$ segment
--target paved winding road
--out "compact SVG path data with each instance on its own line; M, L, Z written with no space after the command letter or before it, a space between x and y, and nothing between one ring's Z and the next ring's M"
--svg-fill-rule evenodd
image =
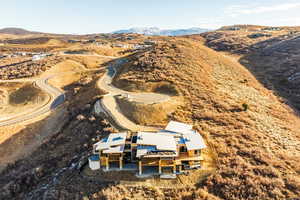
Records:
M161 94L151 93L138 93L125 91L118 88L112 85L112 81L116 73L117 68L121 66L123 62L127 62L123 59L119 59L114 65L107 67L107 71L99 80L97 84L100 89L104 90L109 93L104 96L99 103L102 108L102 112L103 110L108 116L114 120L114 124L117 124L117 126L124 130L139 131L154 131L158 128L145 126L138 125L133 122L126 117L121 111L116 101L115 96L122 95L128 98L133 101L146 104L161 103L169 100L171 96Z
M167 101L170 99L170 96L161 94L151 93L138 93L125 91L115 87L111 84L114 77L116 73L117 68L121 66L127 60L123 59L118 59L114 65L108 66L105 74L101 77L97 83L99 88L104 90L108 92L101 100L100 105L102 109L113 121L117 126L124 130L139 131L153 131L158 130L154 127L151 127L138 125L131 121L121 112L119 107L116 101L115 96L122 95L128 98L133 101L140 103L148 104L159 103ZM40 88L50 96L49 100L45 104L40 106L37 108L28 110L24 112L5 118L0 118L0 126L5 126L14 124L22 122L37 117L46 113L54 109L65 101L65 96L63 91L48 84L48 80L53 77L62 75L68 73L75 73L73 72L66 72L55 75L52 75L45 78L30 78L14 80L0 80L0 82L27 82L29 81L34 82L35 85ZM82 56L95 56L113 58L117 57L95 55L87 55L79 54ZM98 69L86 69L87 71L96 70Z
M63 91L48 84L48 79L53 77L54 76L49 76L49 77L38 79L30 79L10 80L1 80L0 82L19 82L34 81L34 84L48 94L50 98L49 99L45 104L41 105L37 108L31 109L21 113L19 113L13 116L7 117L9 118L0 119L0 126L6 126L22 122L39 116L44 114L48 112L52 109L54 109L59 105L63 103L65 99L65 96Z
M0 127L2 126L6 126L18 123L35 118L44 114L54 109L65 101L65 95L63 90L62 92L62 90L52 86L53 85L48 84L48 80L55 77L55 76L59 76L67 74L74 73L73 71L69 71L71 72L67 72L56 74L58 75L53 75L43 78L27 78L11 80L0 80L0 83L15 82L32 82L46 93L49 95L49 100L44 104L39 106L39 107L32 109L30 109L21 113L16 114L12 116L0 118ZM80 54L73 54L71 55L89 56L93 56L109 58L115 58L117 57L107 56L98 55ZM99 69L86 69L83 71L94 71ZM59 53L62 55L66 55L68 54Z

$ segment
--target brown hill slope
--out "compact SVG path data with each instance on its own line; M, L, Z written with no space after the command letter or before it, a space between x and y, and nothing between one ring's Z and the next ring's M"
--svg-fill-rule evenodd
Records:
M6 28L0 29L0 33L2 34L6 34L21 35L37 34L39 34L38 32L34 32L30 31L20 28L8 27L10 28Z
M253 32L243 30L233 31L223 30L207 33L202 35L206 40L206 45L216 50L239 54L240 58L240 63L246 66L266 87L275 91L279 95L287 99L287 103L293 106L299 111L300 107L299 94L300 96L300 88L298 87L300 79L300 64L299 66L300 56L299 48L300 42L300 27L281 27L281 30L275 31L257 31ZM250 38L247 36L255 34L258 35L267 33L271 36L265 37ZM194 39L199 39L194 37Z
M300 27L279 27L276 29L278 27L253 26L247 26L238 25L234 26L223 27L219 30L205 33L201 34L202 37L206 39L206 45L218 51L227 51L232 53L243 54L253 52L277 42L291 38L300 33ZM271 29L274 28L275 30ZM189 36L192 37L196 36Z
M289 39L282 40L266 47L261 49L258 51L245 56L239 61L246 66L266 85L272 89L276 90L279 95L287 99L291 105L300 111L300 90L299 86L300 82L300 51L299 47L300 43L300 35Z
M165 87L174 86L186 100L186 104L172 114L169 118L181 121L193 122L196 126L206 137L209 143L215 148L218 155L218 169L216 173L211 175L203 182L198 184L198 189L191 189L186 195L193 199L198 199L205 196L208 200L214 197L218 199L284 199L300 197L300 167L299 163L300 155L300 130L299 124L300 120L289 107L284 104L268 90L261 86L259 82L242 66L198 43L187 39L168 39L158 44L152 49L137 54L131 57L129 62L116 78L114 84L125 89L132 90L158 91L152 84L169 83Z

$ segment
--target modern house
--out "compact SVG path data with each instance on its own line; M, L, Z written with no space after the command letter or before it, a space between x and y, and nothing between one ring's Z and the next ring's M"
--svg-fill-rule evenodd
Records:
M279 31L283 29L279 27L278 27L267 27L262 29L265 31Z
M143 175L143 170L147 168L152 168L158 174L171 173L176 174L189 169L200 168L203 158L201 155L201 150L207 147L206 146L202 137L199 133L192 129L192 125L171 121L164 130L162 130L155 132L142 132L132 133L128 132L112 133L94 145L93 154L89 160L89 164L92 170L103 168L108 170L112 167L117 167L120 169L126 169L126 164L135 164L139 175Z
M38 55L33 55L32 57L32 61L37 61L42 59L46 57L48 55L46 54L36 54Z

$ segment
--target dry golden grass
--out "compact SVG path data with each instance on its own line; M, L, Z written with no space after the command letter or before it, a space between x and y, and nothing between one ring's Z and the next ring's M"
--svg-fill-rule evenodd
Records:
M91 54L96 54L106 56L119 56L120 54L124 49L120 48L103 47L94 45L92 44L88 45L86 44L74 44L65 48L62 48L59 50L64 51L76 51L80 52L81 51Z
M63 41L56 39L50 39L49 41L44 43L30 44L5 44L4 47L11 48L16 48L26 50L44 50L51 49L51 50L55 49L66 48L70 46L69 44L63 42Z
M52 77L49 79L49 83L56 87L63 88L63 87L72 83L79 80L81 75L80 74L81 71L85 70L84 66L79 63L72 60L66 60L54 66L49 70L40 75L42 76L40 77Z
M14 39L19 37L19 36L11 34L0 34L0 39Z
M168 82L174 85L179 91L180 95L184 97L186 104L181 109L177 109L169 118L190 123L194 123L196 128L204 135L211 146L215 149L218 156L218 169L216 173L212 174L204 181L198 184L199 189L193 189L185 194L192 199L197 199L197 193L206 193L210 199L279 199L295 198L300 196L299 180L300 138L299 125L300 120L289 107L284 104L270 91L266 89L242 66L235 62L196 42L186 39L170 39L157 45L152 49L145 52L138 53L131 57L130 63L126 65L115 80L115 84L126 89L135 88L149 88L145 86L149 83ZM246 111L243 105L247 105L248 109ZM137 87L132 87L135 83Z
M86 67L84 68L91 69L103 67L103 65L113 59L110 58L94 56L68 56L68 59L70 59L80 63Z
M113 48L99 47L91 45L91 46L88 47L88 49L93 51L95 53L100 55L109 56L119 56L120 54L124 49L120 48L116 48L116 47Z
M161 126L167 123L168 117L170 115L180 106L184 103L183 102L182 98L176 97L172 97L166 104L166 102L151 104L136 103L125 98L118 98L117 96L117 101L121 111L127 118L136 123L142 125L150 125Z
M280 27L283 29L275 31L263 30L264 26L239 26L243 29L234 31L226 29L229 27L224 27L224 28L216 31L204 33L200 34L203 38L201 39L199 39L199 35L195 35L187 36L202 42L204 37L205 39L204 41L206 45L216 50L221 51L226 51L234 53L241 54L248 53L252 51L259 51L270 44L274 42L278 42L289 38L295 36L295 34L300 32L300 27Z
M1 85L0 83L0 88L6 92L6 96L4 100L3 98L2 104L0 104L0 117L9 117L9 116L21 113L29 109L33 109L40 106L44 104L49 100L49 96L41 90L33 85L32 83L2 83Z

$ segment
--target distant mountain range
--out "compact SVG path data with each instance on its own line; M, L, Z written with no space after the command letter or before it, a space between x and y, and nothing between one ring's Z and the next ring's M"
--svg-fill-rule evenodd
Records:
M186 35L197 34L205 32L210 31L209 29L198 28L180 29L160 29L156 27L152 27L148 28L133 28L115 31L112 33L135 33L147 35L154 35L171 36L175 36Z
M20 28L8 27L10 28L6 28L0 29L0 34L6 34L21 35L37 34L39 34L39 32L34 32L30 31Z
M198 34L209 31L211 30L207 29L199 28L179 29L160 29L156 27L152 27L148 28L133 28L115 31L111 33L135 33L147 35L152 35L171 36L176 36L185 35ZM6 34L21 35L38 34L42 34L41 32L29 31L25 29L21 28L9 27L10 28L6 28L0 29L0 34Z

